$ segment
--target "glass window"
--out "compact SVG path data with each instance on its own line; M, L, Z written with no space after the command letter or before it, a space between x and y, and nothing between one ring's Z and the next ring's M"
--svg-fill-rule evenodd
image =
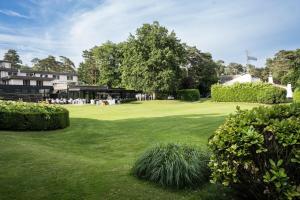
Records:
M73 76L67 76L67 80L73 80Z
M36 84L36 86L43 86L43 81L38 81L37 79Z
M30 80L23 80L23 85L26 86L30 86Z

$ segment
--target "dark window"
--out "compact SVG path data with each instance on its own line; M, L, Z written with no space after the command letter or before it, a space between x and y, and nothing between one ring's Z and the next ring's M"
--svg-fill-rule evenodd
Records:
M73 76L67 76L67 80L73 80Z
M12 74L12 72L8 72L8 75L11 76Z
M58 80L60 78L59 75L53 75L53 78Z
M36 86L43 86L43 81L36 81Z
M30 80L23 80L23 85L26 86L30 86Z

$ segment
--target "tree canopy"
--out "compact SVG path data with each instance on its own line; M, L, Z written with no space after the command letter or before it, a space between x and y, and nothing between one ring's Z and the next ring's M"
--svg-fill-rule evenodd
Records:
M181 71L180 67L184 62L185 50L179 39L176 36L175 32L169 32L165 27L161 26L157 21L152 24L145 24L136 30L136 34L130 36L124 46L123 59L121 66L121 70L122 84L127 88L146 91L150 93L163 92L174 92L179 86L181 75Z
M17 52L17 51L13 49L9 49L4 55L4 56L3 60L7 61L11 63L12 68L17 68L17 69L21 68L22 61L21 61L20 57Z
M295 49L297 50L293 50L285 51L287 50L282 50L276 53L274 57L272 58L267 59L266 66L266 70L272 73L274 81L281 84L285 84L290 83L294 86L300 78L300 49Z
M33 64L33 65L32 69L38 71L60 72L75 72L76 70L74 63L68 58L63 56L60 56L60 60L58 62L54 56L50 55L46 58L42 59L35 58L31 61Z

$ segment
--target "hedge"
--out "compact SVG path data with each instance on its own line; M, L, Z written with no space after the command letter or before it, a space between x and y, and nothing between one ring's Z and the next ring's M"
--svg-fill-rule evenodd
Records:
M59 106L48 105L29 103L18 102L8 101L0 101L0 130L23 130L21 131L30 130L51 130L64 128L69 126L70 122L69 121L69 114L68 110Z
M269 107L260 106L251 110L242 110L238 109L236 113L229 116L223 125L219 127L212 137L209 140L209 147L212 152L209 165L212 171L212 181L221 183L226 186L234 187L242 195L241 199L278 200L284 199L291 200L299 199L300 195L299 187L300 185L300 104L292 104L290 105L277 105Z
M293 101L299 103L300 103L300 88L298 88L294 91L293 96Z
M179 100L188 101L198 101L200 98L200 93L198 89L182 89L184 90L179 90L177 93L177 97Z
M286 101L286 90L283 88L277 87L271 84L263 83L236 83L236 84L229 86L217 84L213 85L211 89L211 95L213 101L222 102L241 102L260 103L269 104L282 103Z

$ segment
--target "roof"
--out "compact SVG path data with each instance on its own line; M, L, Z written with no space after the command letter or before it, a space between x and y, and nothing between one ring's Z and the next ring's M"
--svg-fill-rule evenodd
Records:
M38 77L26 76L17 76L13 75L11 76L7 76L0 79L5 80L9 80L13 79L22 80L34 80L47 81L51 81L55 79L53 78Z
M43 71L27 70L20 70L21 73L31 73L46 74L62 75L78 76L77 75L76 73L68 72L51 72ZM0 71L16 72L18 72L18 69L12 68L10 68L0 67Z
M0 60L0 63L4 62L8 63L12 63L10 61L2 60Z

